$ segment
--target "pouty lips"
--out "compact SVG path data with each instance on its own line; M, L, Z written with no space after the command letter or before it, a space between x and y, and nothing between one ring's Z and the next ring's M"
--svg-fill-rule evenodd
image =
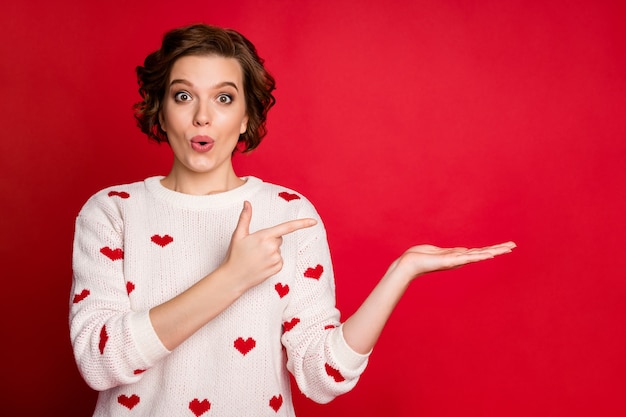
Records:
M211 150L214 144L214 140L211 137L202 135L198 135L191 138L190 142L192 149L198 152L207 152Z

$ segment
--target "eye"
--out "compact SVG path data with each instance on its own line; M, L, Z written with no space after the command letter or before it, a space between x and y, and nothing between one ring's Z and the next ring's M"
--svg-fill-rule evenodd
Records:
M221 104L229 104L232 102L232 98L230 95L226 94L221 94L217 97L217 101Z
M181 92L177 92L174 96L175 101L180 102L187 101L191 100L191 95L188 93L184 91L179 91Z

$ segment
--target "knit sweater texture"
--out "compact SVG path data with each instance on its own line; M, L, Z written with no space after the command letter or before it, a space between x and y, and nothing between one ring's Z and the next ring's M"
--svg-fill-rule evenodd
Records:
M163 187L158 177L105 189L90 197L77 216L73 251L73 281L70 299L70 334L75 357L82 376L89 385L100 392L94 416L197 416L294 416L289 371L302 393L316 402L325 403L353 388L367 364L368 356L356 353L346 344L342 331L339 312L335 306L335 284L325 229L313 205L302 194L249 176L243 185L227 192L204 196L182 194ZM280 272L247 291L230 306L171 352L162 344L150 321L149 310L181 293L219 266L225 257L245 199L252 204L251 233L290 220L309 217L317 219L317 225L284 236L281 249L284 265Z

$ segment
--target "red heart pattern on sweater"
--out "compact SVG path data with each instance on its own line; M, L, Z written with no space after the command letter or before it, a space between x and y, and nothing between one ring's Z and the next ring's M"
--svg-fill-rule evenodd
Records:
M99 350L102 355L104 352L105 347L108 340L108 335L106 329L106 325L102 325L104 326L101 329L99 343Z
M122 405L126 407L131 410L140 402L140 397L138 397L138 396L134 394L129 397L125 395L122 395L118 396L117 401Z
M110 260L114 261L123 259L124 255L124 251L120 248L113 249L107 246L100 249L100 251L103 255L107 256Z
M198 417L210 410L211 405L210 403L207 399L203 399L201 402L196 398L189 403L189 408L194 414L194 415Z
M323 273L323 269L322 265L319 264L313 268L309 268L304 272L304 276L308 278L319 279Z
M283 403L283 398L281 394L277 395L279 396L274 396L270 399L269 404L272 409L276 412L280 409Z
M326 373L331 377L337 382L341 382L345 381L345 379L339 371L331 366L327 363L326 362L325 367Z
M156 234L151 237L151 241L156 244L162 247L164 247L171 243L174 239L170 236L166 234L166 235L161 236Z
M289 288L288 284L283 285L282 283L278 283L275 285L275 289L278 294L280 298L282 298L289 293Z
M283 191L279 193L279 196L285 200L285 201L290 202L290 201L300 199L300 196L296 194Z
M249 337L245 340L241 337L240 337L234 341L234 346L241 354L245 355L251 351L256 345L256 341L253 338Z
M113 197L115 196L125 199L129 198L130 196L127 192L121 191L110 191L108 194L109 197Z
M80 294L75 294L73 299L73 303L75 304L83 300L88 296L90 295L90 291L87 289L83 289Z
M206 399L200 400L196 398L189 402L189 409L198 417L210 410L212 404ZM256 347L256 341L251 337L244 339L240 337L234 341L234 347L244 356ZM124 259L124 251L120 248L111 248L107 246L100 249L101 253L113 261ZM118 403L131 410L141 401L139 396L133 394L129 396L121 395L117 398ZM319 279L322 275L324 270L322 265L318 264L314 267L307 268L303 275L308 278ZM162 247L169 245L174 240L171 236L154 234L151 238L152 242ZM326 363L325 368L327 374L337 382L345 381L343 375L336 369ZM102 355L109 338L105 324L100 331L99 350ZM280 394L269 399L269 405L276 413L283 406L283 398ZM281 299L289 293L290 289L288 284L277 283L274 288ZM300 322L299 318L295 317L283 323L285 332L290 331ZM84 289L79 293L75 294L72 302L77 303L91 295L89 289ZM278 195L288 202L300 199L299 195L287 192L282 192ZM129 198L130 196L127 192L119 191L109 191L109 197ZM128 295L135 289L134 283L129 281L125 284ZM145 370L136 370L135 375L142 372ZM335 326L329 325L324 328L330 328Z
M287 321L283 323L284 331L287 332L294 328L300 321L300 319L296 317L295 317L288 321L287 323Z

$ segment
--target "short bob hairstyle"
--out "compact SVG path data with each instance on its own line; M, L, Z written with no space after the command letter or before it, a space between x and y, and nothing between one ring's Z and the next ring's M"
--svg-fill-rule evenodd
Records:
M136 68L139 90L142 100L134 105L135 115L139 128L152 139L158 142L168 142L167 136L160 126L159 117L172 66L178 58L189 55L212 55L237 59L242 69L248 126L246 132L240 135L238 148L244 153L256 148L267 133L266 124L267 112L276 103L272 92L275 88L275 80L264 67L264 60L258 56L255 46L241 34L234 30L221 28L204 24L196 24L171 30L164 35L160 49L148 55L143 65Z

